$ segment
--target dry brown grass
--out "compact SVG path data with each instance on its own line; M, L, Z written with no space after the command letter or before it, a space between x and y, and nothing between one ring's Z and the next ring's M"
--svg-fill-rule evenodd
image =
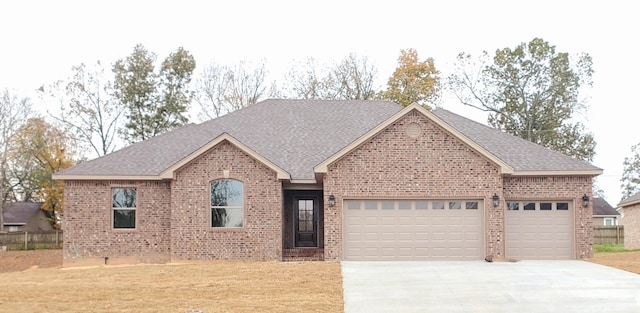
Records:
M616 268L635 273L640 274L640 251L631 251L627 252L603 252L595 253L594 258L588 260L588 261Z
M210 312L343 312L342 281L339 262L303 262L297 263L269 262L216 261L196 264L117 266L82 268L32 269L20 272L0 273L1 290L0 295L0 312L185 312L191 310Z

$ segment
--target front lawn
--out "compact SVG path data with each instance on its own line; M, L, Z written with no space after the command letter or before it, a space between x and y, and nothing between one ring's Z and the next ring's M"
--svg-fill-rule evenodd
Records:
M628 250L624 249L624 245L622 244L598 244L593 246L594 250L594 253L611 252L630 252L630 250Z
M640 250L625 250L622 244L602 244L600 245L594 245L594 258L587 260L591 262L613 267L631 272L640 274Z
M263 262L215 261L195 264L149 265L94 267L88 268L34 269L18 272L0 273L2 288L0 295L0 312L185 312L189 310L207 312L343 312L342 281L339 262Z

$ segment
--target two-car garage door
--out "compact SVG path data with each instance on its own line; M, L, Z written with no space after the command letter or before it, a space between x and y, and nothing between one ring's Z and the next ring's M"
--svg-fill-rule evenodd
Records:
M344 260L427 260L480 259L484 258L483 205L482 200L344 200Z
M481 200L462 200L344 200L343 241L343 259L348 260L458 260L471 259L476 260L484 258L484 206ZM506 201L504 226L506 257L517 259L574 259L573 203L569 201Z

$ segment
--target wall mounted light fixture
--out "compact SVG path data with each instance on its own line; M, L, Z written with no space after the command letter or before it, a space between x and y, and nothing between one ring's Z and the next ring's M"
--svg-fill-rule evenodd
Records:
M500 197L496 194L498 193L494 193L494 194L492 198L492 203L494 208L498 207L500 202Z
M329 207L335 207L336 203L336 199L334 195L332 194L333 195L329 195L328 202Z
M589 198L585 193L582 198L582 204L584 208L588 207L590 199Z

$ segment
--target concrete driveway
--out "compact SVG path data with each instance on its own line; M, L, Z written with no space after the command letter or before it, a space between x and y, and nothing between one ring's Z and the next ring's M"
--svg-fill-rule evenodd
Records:
M556 312L565 313L580 312L640 312L640 275L584 261L522 261L517 263L473 261L377 261L364 262L345 261L341 263L343 277L345 313L364 312L435 312L439 313L458 312Z

